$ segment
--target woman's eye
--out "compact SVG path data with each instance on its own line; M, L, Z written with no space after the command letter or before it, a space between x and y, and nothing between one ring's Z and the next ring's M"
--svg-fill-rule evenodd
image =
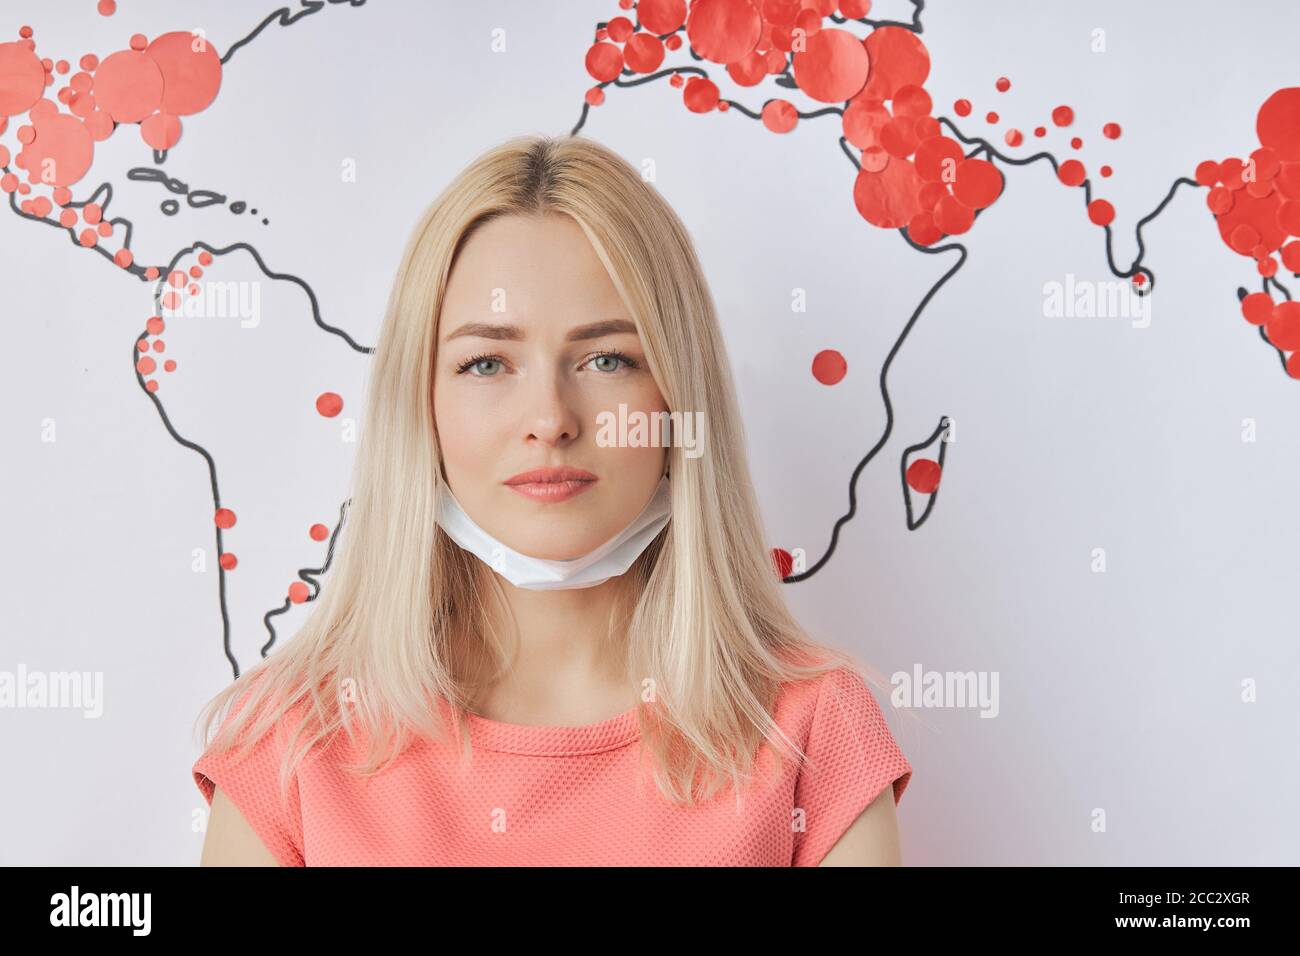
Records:
M619 371L619 362L625 367L636 368L636 362L629 357L620 353L602 353L592 358L589 363L604 363L597 366L597 371L608 372Z
M500 365L500 359L488 357L476 357L470 359L458 366L457 373L464 373L471 370L475 370L475 377L492 377L496 371L495 367Z

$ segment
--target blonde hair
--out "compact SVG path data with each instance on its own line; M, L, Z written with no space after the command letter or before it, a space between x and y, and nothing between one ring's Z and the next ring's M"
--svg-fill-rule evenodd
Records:
M379 773L404 750L410 734L453 737L466 746L464 715L476 681L456 667L457 654L497 669L507 666L501 647L485 625L484 586L501 590L495 574L480 576L482 561L459 548L435 522L437 497L445 487L433 413L432 386L441 302L456 254L471 231L496 216L567 214L583 228L638 327L650 369L670 412L704 412L709 445L704 455L688 458L670 445L672 520L626 574L628 596L615 613L626 626L627 676L654 686L654 700L637 705L642 750L666 799L685 804L710 797L727 779L738 788L750 775L763 739L807 759L771 716L781 683L814 678L838 666L868 672L851 654L811 641L789 613L767 544L751 479L733 380L710 291L686 229L663 197L615 152L585 137L522 136L508 140L472 161L424 212L407 243L394 283L374 356L352 486L329 573L300 632L211 700L200 716L206 737L219 713L238 698L249 700L211 745L226 750L245 729L249 747L270 728L294 730L280 770L282 797L294 770L310 750L357 720L371 741L361 774ZM450 702L448 727L435 702ZM301 720L286 715L301 705Z

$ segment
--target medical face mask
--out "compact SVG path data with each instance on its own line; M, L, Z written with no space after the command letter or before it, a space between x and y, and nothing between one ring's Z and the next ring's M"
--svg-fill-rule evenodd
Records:
M672 488L665 474L648 504L622 531L586 555L569 560L550 560L533 557L514 551L486 532L469 517L445 483L440 487L437 523L459 546L475 555L517 587L537 590L572 589L596 586L627 571L670 520Z

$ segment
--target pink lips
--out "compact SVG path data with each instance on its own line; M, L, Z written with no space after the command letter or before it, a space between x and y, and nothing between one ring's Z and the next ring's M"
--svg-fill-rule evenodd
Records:
M555 502L569 499L593 487L598 479L594 474L581 469L565 467L553 467L536 469L518 474L506 480L505 484L520 494L538 501Z

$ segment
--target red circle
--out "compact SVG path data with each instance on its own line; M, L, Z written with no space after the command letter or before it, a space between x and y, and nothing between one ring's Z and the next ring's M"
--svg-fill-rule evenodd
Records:
M847 372L847 363L841 353L832 349L820 351L814 358L812 364L812 373L818 382L825 385L834 385L841 381Z
M909 487L920 494L931 494L938 488L941 477L941 469L937 461L927 458L923 458L913 461L906 470L906 480Z
M1070 186L1078 186L1086 179L1086 173L1083 165L1079 160L1070 159L1061 163L1058 173L1058 177L1063 184Z
M343 400L339 394L332 392L323 392L316 399L316 409L321 416L331 418L337 416L343 408Z
M1241 310L1243 315L1248 322L1255 325L1262 325L1271 318L1274 307L1273 300L1266 292L1257 292L1247 295L1241 302Z
M1095 199L1088 206L1088 216L1093 223L1104 227L1113 221L1115 213L1113 205L1105 199Z

